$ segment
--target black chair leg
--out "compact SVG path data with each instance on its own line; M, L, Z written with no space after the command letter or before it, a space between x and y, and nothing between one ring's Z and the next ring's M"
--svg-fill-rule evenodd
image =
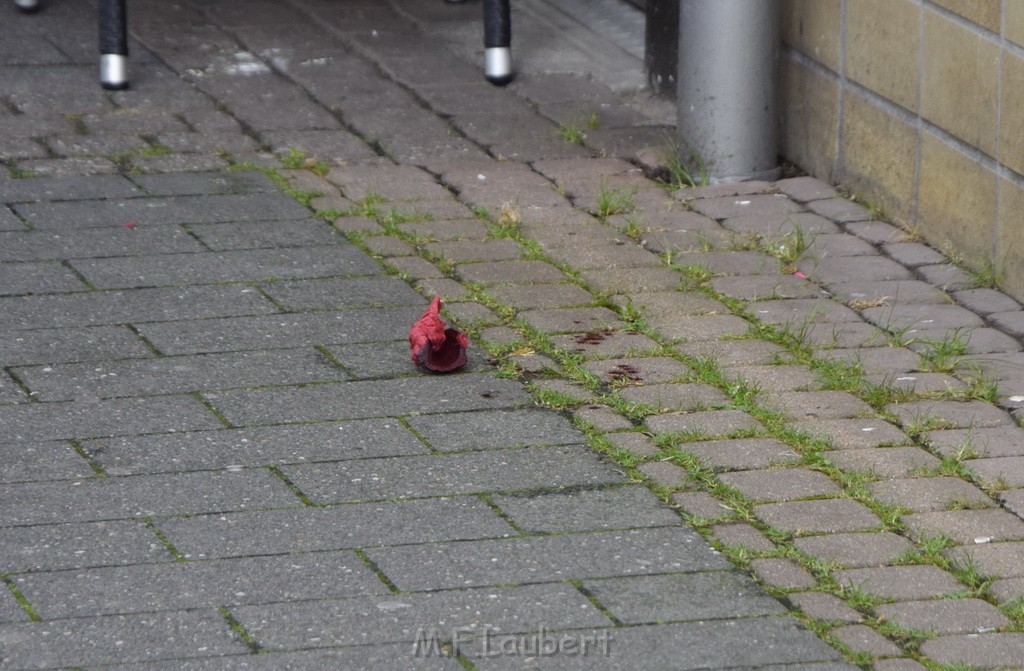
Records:
M128 47L127 42L126 0L100 0L99 5L100 79L102 86L110 90L120 90L128 87L127 68Z
M40 8L40 4L39 0L15 0L15 6L21 11L25 13L31 13L36 11Z
M485 76L491 83L502 86L507 84L513 79L511 52L510 46L511 40L510 0L483 0L484 16L485 56Z

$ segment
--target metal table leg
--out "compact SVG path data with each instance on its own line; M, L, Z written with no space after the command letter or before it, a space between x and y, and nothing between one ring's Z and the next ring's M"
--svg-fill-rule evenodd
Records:
M100 82L105 89L118 90L128 88L127 67L127 58L128 54L127 37L126 4L125 0L100 0L99 5Z
M510 0L483 0L484 16L485 56L485 76L491 83L502 86L507 84L513 79L511 52L510 46L511 40Z

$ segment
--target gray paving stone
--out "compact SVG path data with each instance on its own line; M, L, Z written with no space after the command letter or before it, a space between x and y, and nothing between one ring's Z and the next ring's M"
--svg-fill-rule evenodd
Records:
M681 527L661 528L498 540L488 540L418 546L408 546L367 550L367 556L402 590L430 590L490 585L543 582L549 581L706 570L724 568L729 565L711 550L697 534ZM642 565L634 560L637 555L646 558Z
M994 581L988 589L988 593L992 595L999 603L1007 603L1024 597L1024 578L1016 577L1017 578L1002 579Z
M863 622L863 616L836 596L821 592L809 591L790 594L786 597L807 616L820 621L842 622L852 624Z
M714 340L705 342L693 342L680 345L676 349L685 355L701 358L709 358L724 367L751 365L769 365L785 357L785 350L776 344L758 340Z
M825 298L810 298L806 299L792 299L759 301L751 306L751 311L760 322L782 325L801 325L807 323L858 322L862 318L854 311L838 302Z
M822 296L822 290L814 284L793 275L758 275L756 276L737 276L713 278L710 282L711 287L717 292L732 298L751 301L769 299L801 299L818 298Z
M52 231L0 232L0 259L10 261L54 260L125 256L144 254L171 254L203 251L203 246L180 227L155 227L130 229L118 227L114 228L73 230L57 232Z
M840 662L837 652L812 634L800 628L792 618L768 617L746 619L643 626L612 630L608 656L601 653L599 648L586 655L566 654L537 658L536 663L525 667L521 655L498 656L486 659L470 658L481 671L509 671L522 668L601 671L627 671L631 669L678 669L727 668L745 671L760 669L767 671L853 671L856 667ZM584 635L597 636L600 632L588 629ZM835 663L813 664L829 660ZM766 665L774 662L785 666Z
M897 656L903 654L903 650L897 645L866 625L859 624L839 627L830 631L829 635L842 643L855 652L867 653L874 657L890 656Z
M640 464L636 469L654 484L660 487L673 489L682 486L688 479L687 471L681 467L669 461L659 460L651 461Z
M829 533L872 530L880 525L880 521L868 508L857 502L846 499L830 499L826 500L761 504L755 507L755 514L768 525L782 531L798 534L819 533Z
M0 311L5 314L8 328L15 329L123 324L128 322L151 321L264 314L277 312L273 305L252 288L240 285L230 286L137 289L124 291L78 294L0 298Z
M807 207L813 211L837 222L844 223L865 221L872 218L870 211L862 206L841 198L826 199L808 202ZM895 231L903 235L898 229L891 227ZM871 222L877 224L882 222Z
M614 450L624 450L631 454L639 456L652 456L659 453L659 448L650 436L630 430L634 428L631 422L617 414L613 415L626 423L612 426L608 429L603 428L599 423L589 419L592 415L580 415L580 410L575 415L584 421L588 421L600 430L611 430L627 429L627 431L606 434L606 438Z
M695 519L709 521L724 517L732 518L734 510L710 494L698 491L694 492L683 491L670 494L670 502L678 507L683 514Z
M290 479L310 498L320 503L381 500L394 498L440 496L496 491L509 491L618 483L625 479L621 473L597 460L586 448L578 446L515 449L501 452L475 452L445 455L354 460L332 464L289 466L283 469Z
M979 401L967 401L969 402L924 400L888 405L885 410L895 415L905 425L940 423L940 428L965 428L1006 426L1015 424L1010 415L993 405Z
M906 348L890 347L869 347L850 349L835 349L816 352L813 357L827 361L842 362L859 367L866 374L889 374L910 372L918 370L921 364L921 356L915 352Z
M246 222L233 222L213 224L192 224L187 228L214 251L223 251L245 249L285 247L309 247L323 245L337 245L346 243L344 236L322 219L310 219L298 220Z
M361 343L338 346L330 346L326 349L335 357L352 379L358 380L402 376L416 374L420 372L410 359L408 342L395 340L386 342ZM459 371L464 372L477 372L491 369L491 365L484 350L472 348L467 352L468 363Z
M896 427L883 420L870 418L856 418L852 419L808 419L795 422L792 426L812 436L827 440L834 450L864 449L892 445L910 444L911 439Z
M621 319L612 311L603 307L588 307L584 308L560 308L545 310L529 310L520 314L531 326L540 331L550 333L585 333L619 329L625 326Z
M891 659L876 660L873 664L875 671L924 671L925 667L918 662L908 658L889 658Z
M44 329L29 331L16 331L0 330L0 364L7 366L81 361L93 359L130 358L152 357L153 353L138 337L127 328L119 326L103 326L97 327L58 329Z
M735 488L749 500L758 502L771 501L786 501L834 494L841 491L839 487L823 473L801 468L778 468L774 469L755 470L721 474L718 480Z
M190 559L216 558L315 552L373 546L491 538L517 535L516 531L504 521L482 500L471 497L410 501L207 515L160 520L158 525L178 550Z
M707 340L715 340L722 337L740 337L748 333L750 329L750 323L742 318L730 315L703 315L701 316L680 316L668 318L653 316L647 319L650 326L665 338L688 342Z
M26 622L30 619L28 615L10 591L5 588L4 590L0 592L0 624L12 622ZM0 661L4 661L5 657L0 657Z
M0 461L5 465L0 475L0 483L7 483L52 480L67 480L79 478L91 477L95 475L87 462L66 442L53 441L33 443L0 443Z
M732 231L743 233L753 233L761 235L769 239L779 239L800 229L808 242L815 240L821 235L827 235L840 233L840 228L829 220L816 214L804 212L797 213L771 214L750 213L722 220L722 226Z
M404 415L517 407L527 399L521 383L500 379L490 374L466 374L452 376L423 376L377 381L360 381L304 387L221 392L207 394L208 400L236 426L257 425L324 420L369 418L384 415Z
M981 575L1003 577L1024 577L1024 543L1018 542L1003 542L999 543L972 544L950 548L943 552L948 557L960 568L974 567Z
M992 288L978 288L953 292L955 300L969 310L984 317L996 313L1007 313L1021 309L1020 303L1003 293Z
M286 598L296 600L387 593L388 589L353 551L229 559L197 562L85 569L23 574L15 578L19 587L41 616L46 619L223 606L281 601Z
M538 445L555 445L585 442L585 437L565 417L545 411L530 409L515 410L492 410L468 413L450 413L409 417L407 423L436 451L460 451L472 449L497 449L515 446Z
M216 318L139 324L138 330L162 352L169 355L177 355L288 347L318 344L348 344L387 340L405 341L409 327L422 313L422 298L417 296L417 303L401 307L383 308L361 308L312 314L277 314L249 317Z
M936 457L918 447L891 447L885 448L831 451L824 455L826 459L845 471L868 473L881 478L893 479L898 478L907 478L928 470L937 468L942 464Z
M513 260L492 262L481 264L467 264L459 267L458 272L463 280L481 283L487 285L521 283L552 283L563 282L566 278L563 272L556 267L543 261L527 260Z
M798 454L785 444L773 439L763 438L738 439L692 442L683 443L678 446L681 450L693 454L705 465L718 470L728 470L759 469L771 466L798 462L800 458Z
M6 430L5 440L15 442L98 437L169 431L179 431L218 428L224 425L201 403L192 396L161 396L163 397L101 400L92 399L84 403L30 403L0 406L0 423Z
M757 552L769 552L775 549L775 544L761 532L751 525L743 523L731 523L716 525L711 532L714 539L728 546L741 547Z
M744 215L754 211L765 214L786 214L803 212L802 208L784 195L778 194L767 194L763 195L747 195L697 199L690 206L697 212L716 219L724 219Z
M410 654L410 646L406 643L396 644L379 644L371 646L357 646L324 650L306 650L295 652L277 652L265 649L259 656L251 654L184 659L155 663L148 663L140 667L138 671L229 671L335 671L339 669L402 669L406 671L459 671L465 668L453 657L435 656L417 658ZM136 670L135 666L126 666L125 669Z
M915 242L894 242L881 245L884 252L896 261L910 268L946 262L946 258L939 252L924 244Z
M978 284L977 279L958 266L951 263L922 266L916 269L924 278L928 282L945 291L953 291L976 288Z
M74 261L73 265L91 284L101 289L110 289L168 285L207 284L230 281L234 282L380 274L380 266L359 249L348 244L322 247L214 252Z
M276 350L181 356L87 364L58 364L15 369L17 374L40 401L57 401L99 397L105 398L175 393L204 390L346 380L349 376L313 348Z
M606 330L597 330L586 333L551 337L551 342L555 347L579 354L588 359L613 358L642 355L649 352L658 346L656 342L647 336L637 333Z
M675 359L667 357L636 357L594 361L583 364L606 384L628 386L633 385L678 382L688 376L691 371L689 367Z
M393 419L367 419L350 421L195 432L186 432L82 441L82 445L109 474L122 475L245 467L420 454L428 453L429 449L399 422Z
M894 305L890 306L866 308L862 312L866 320L890 331L899 331L905 328L904 337L911 337L922 331L964 329L983 326L981 317L957 305Z
M119 226L129 221L136 221L140 227L170 224L207 223L248 220L306 219L310 214L309 210L290 197L279 193L239 194L191 196L174 196L159 198L110 199L86 203L78 202L48 202L23 204L15 206L16 212L35 228L65 230L76 228Z
M863 279L852 276L842 276L838 278L821 277L822 281L836 298L852 306L863 307L898 304L907 305L935 305L948 304L950 299L942 290L929 283L918 280L908 279L879 280Z
M152 196L208 195L270 193L279 191L279 187L261 172L232 171L218 171L216 172L194 172L171 174L133 175L132 181ZM115 193L106 197L116 197ZM55 200L51 196L46 200Z
M34 524L49 524L126 519L140 519L147 516L194 514L247 509L255 507L279 507L297 505L297 498L281 480L263 470L219 471L61 482L0 485L0 527Z
M48 622L0 625L0 640L3 644L3 655L0 662L12 668L55 668L79 665L86 666L159 660L178 657L197 658L249 652L248 648L229 627L225 619L217 611L203 609L193 611L77 618ZM49 645L40 646L41 636L48 636Z
M6 180L0 181L0 201L11 203L39 201L76 201L94 199L129 198L145 194L122 175L93 175L82 176L44 177L28 179Z
M717 438L726 436L735 432L762 429L761 424L744 412L736 410L711 410L709 411L683 412L648 416L644 420L644 424L652 433L683 433L702 438Z
M677 384L654 384L630 387L619 390L619 396L626 401L653 407L658 412L685 410L694 410L730 404L728 397L719 389L703 383L681 383Z
M786 612L782 605L766 595L747 577L735 571L710 572L585 580L582 586L619 620L629 624L648 624L678 621L708 620L780 614Z
M342 278L299 280L289 280L267 284L263 288L271 297L291 310L326 310L417 305L423 306L423 298L402 281L393 277L359 277L355 278Z
M814 372L803 366L792 366L779 365L775 366L748 366L731 368L726 374L729 378L742 382L751 387L767 392L812 391L820 389L822 385Z
M799 538L794 540L795 546L803 552L826 562L834 562L850 568L880 566L894 562L913 548L913 544L905 538L894 533L884 531L872 533L829 533L824 535Z
M763 403L765 407L782 413L795 421L814 419L845 419L859 417L872 417L874 413L870 406L848 392L836 391L808 391L806 392L786 392L766 394Z
M653 292L679 289L682 277L676 270L668 268L618 268L613 270L589 270L581 272L581 277L589 288L611 294L631 294L637 292Z
M58 263L44 262L42 263L0 263L0 296L61 292L82 291L88 287L73 273L69 269Z
M511 284L492 287L488 289L488 293L501 302L518 309L546 309L577 306L586 306L594 303L594 297L576 284L539 284L517 285Z
M1020 652L1024 647L1024 634L1017 632L972 634L941 637L921 643L920 653L933 661L943 664L968 666L973 668L1004 669L1020 668L1021 662Z
M1017 516L1001 509L972 510L974 509L919 513L902 517L912 537L923 538L943 535L958 543L970 544L1024 539L1024 520Z
M0 205L0 231L14 231L23 232L29 230L8 206Z
M777 589L789 590L810 588L817 586L817 581L808 571L792 560L783 558L758 558L750 561L750 569L759 581Z
M13 573L134 564L172 562L174 558L154 533L139 521L110 521L99 522L24 526L0 528L0 569L5 573Z
M675 525L680 524L680 518L668 508L662 505L647 488L640 486L627 486L595 490L584 490L566 493L545 493L534 495L502 495L491 497L495 504L504 511L516 526L527 533L558 533Z
M834 572L834 576L841 586L849 586L856 587L869 594L884 598L902 601L926 599L964 591L965 586L955 579L953 575L933 565L907 565L848 569Z
M1010 626L1010 620L992 605L980 599L965 599L916 601L878 606L875 610L877 615L890 621L904 629L929 632L941 635L975 633Z
M533 631L539 621L551 628L604 626L610 623L584 596L567 584L552 584L480 589L466 589L420 594L386 595L313 602L241 607L232 610L245 628L261 645L271 650L359 644L377 644L390 641L415 642L418 633L450 640L456 627L463 627L466 640L489 629L490 634ZM413 660L414 650L406 646L406 654Z
M933 477L929 478L901 479L869 483L867 486L874 498L888 505L895 505L918 512L949 510L952 506L990 507L995 504L981 489L965 481L954 477Z

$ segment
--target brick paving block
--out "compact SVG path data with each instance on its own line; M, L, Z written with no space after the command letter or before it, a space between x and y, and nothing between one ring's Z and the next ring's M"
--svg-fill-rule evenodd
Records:
M514 329L507 327L489 327L481 330L479 338L484 342L499 346L511 345L520 342L521 336L519 332Z
M763 429L762 425L746 413L736 410L709 410L707 411L681 412L647 416L643 423L652 433L687 433L708 438L722 437L740 431Z
M85 229L68 231L57 234L45 231L13 232L0 232L0 259L10 261L56 260L76 259L190 252L203 251L203 247L185 231L177 227L154 227L143 229Z
M455 241L431 243L425 247L430 253L441 256L452 263L503 261L519 259L522 255L522 249L515 241L504 239L483 241Z
M0 181L0 201L8 203L43 201L87 200L96 199L118 199L144 196L143 192L124 176L118 175L90 175L83 176L47 177Z
M230 628L222 616L213 609L192 611L77 618L44 623L11 624L0 627L0 635L4 640L4 664L24 668L34 666L38 668L140 662L184 657L201 658L247 653L251 650ZM44 631L54 637L50 645L40 646L40 638Z
M888 659L876 660L872 663L875 671L925 671L926 668L920 663L908 658L892 658Z
M431 262L417 256L409 256L407 257L395 257L387 259L386 263L397 271L401 275L415 280L428 279L437 279L445 277L445 273Z
M583 280L588 286L596 290L612 294L674 290L679 287L682 277L676 270L665 268L617 268L613 270L588 270L580 273Z
M0 486L0 526L65 523L139 518L147 516L190 514L219 511L242 510L255 506L273 507L295 505L297 498L283 482L266 471L213 471L170 475L138 476L123 478L103 478L90 480L6 485Z
M885 411L895 415L904 426L937 422L943 424L942 428L965 428L1006 426L1014 424L1012 418L1005 412L993 405L980 401L947 401L924 400L892 404L886 407Z
M598 360L585 363L584 367L599 377L604 383L614 385L621 384L626 386L648 384L668 383L678 381L686 377L692 371L689 367L674 359L666 357L637 357L633 358Z
M658 256L631 242L615 244L603 244L596 242L592 244L581 244L570 247L559 247L548 250L548 255L555 260L580 270L632 268L652 268L661 266L662 260Z
M423 298L402 281L392 277L358 277L302 280L288 280L266 284L264 288L275 300L293 310L330 309L338 309L411 305L423 305Z
M744 215L755 211L764 215L798 213L804 210L784 195L778 194L757 195L726 196L714 198L702 198L691 202L691 208L695 211L716 219L724 219Z
M395 498L451 495L495 491L514 491L542 488L619 483L623 481L622 474L600 461L587 448L576 446L516 449L500 452L474 452L457 454L356 460L327 464L287 466L284 470L291 480L311 499L323 503L390 499Z
M400 224L401 229L416 236L430 240L444 241L463 240L483 240L488 234L488 229L485 223L478 219L461 218L445 219L436 219L425 221Z
M928 304L949 304L949 297L942 290L926 282L912 279L867 280L846 276L837 278L821 277L821 281L836 299L855 307L865 307L875 305L907 304L911 305Z
M678 507L686 514L694 517L712 520L732 514L733 510L711 495L704 492L676 492L671 495L671 502Z
M1012 353L1021 351L1022 345L1020 340L995 329L989 328L974 328L964 335L967 341L966 354L989 354ZM945 332L931 332L927 337L940 340L949 334Z
M552 359L546 356L533 352L522 354L512 354L506 359L511 363L519 370L526 374L539 374L545 371L559 371L559 365Z
M451 499L427 499L414 501L359 504L321 508L304 508L205 515L159 520L159 528L187 559L202 559L315 552L392 544L421 543L513 536L517 533L483 501L472 497L458 497Z
M532 386L538 390L544 390L555 393L563 397L570 398L579 403L593 404L597 402L597 396L588 389L582 385L570 382L568 380L560 378L548 378L531 381Z
M382 236L371 236L364 238L363 243L366 247L371 255L385 257L385 258L411 256L416 254L415 248L408 243L398 238L384 235Z
M1015 668L1021 665L1021 651L1024 647L1024 633L1006 632L1007 633L971 634L941 637L923 642L920 647L920 654L939 664L957 665L973 668Z
M649 326L660 333L663 337L688 342L716 340L723 337L733 336L737 337L747 334L750 330L750 323L739 317L731 315L703 315L699 316L685 316L665 317L651 316L646 319Z
M165 610L173 610L272 602L284 595L296 600L387 593L387 588L353 551L313 553L263 557L247 557L212 561L84 569L69 571L23 574L18 577L19 586L41 616L49 619Z
M927 599L964 591L965 587L951 574L933 565L909 565L847 569L834 572L834 576L841 586L856 587L869 594L888 599L903 601Z
M911 534L920 538L942 535L950 538L955 542L967 545L995 541L1020 540L1024 538L1024 520L999 508L986 510L960 510L922 513L904 516L903 521Z
M0 364L12 366L45 363L57 363L118 358L132 358L153 357L153 352L132 332L124 326L100 326L96 327L49 329L38 329L30 331L0 331Z
M0 623L23 622L29 621L29 616L18 601L14 597L12 593L5 589L0 594Z
M928 282L940 289L946 291L954 291L977 288L977 279L973 277L963 269L950 263L921 266L916 269L924 278Z
M883 346L889 341L885 331L865 322L843 322L834 324L827 323L813 324L800 334L809 346L820 349L841 348L870 348Z
M835 234L820 234L814 237L808 245L804 256L812 258L820 258L830 256L865 256L877 254L877 250L871 245L851 235L843 233Z
M0 204L0 231L26 232L28 229L9 207Z
M750 561L750 568L757 579L761 582L777 588L786 590L808 588L816 586L817 582L812 575L792 560L781 558L761 558Z
M836 596L821 592L808 591L788 594L787 598L807 616L816 620L828 622L841 622L851 624L863 622L863 615L849 606Z
M798 268L813 279L818 278L827 278L828 282L875 281L909 280L914 279L909 270L903 266L883 256L832 257L800 260L797 264Z
M730 314L729 308L722 303L698 291L661 291L639 293L626 296L615 296L611 300L621 307L625 308L630 305L641 310L646 315L658 315L667 316L683 314L692 315L717 314Z
M940 252L924 244L915 242L890 242L882 245L882 250L894 260L909 268L940 263L944 263L946 259Z
M811 299L793 299L760 301L750 306L751 311L758 320L762 322L793 327L800 325L813 323L854 322L861 321L861 317L851 309L833 300L822 297Z
M881 386L887 386L902 391L923 396L945 394L969 390L967 384L958 379L943 373L914 373L895 374L891 373L868 375L864 379L869 383Z
M991 542L993 543L976 544L972 543L947 549L943 553L957 565L964 568L973 567L982 575L1006 578L1011 577L1024 577L1024 543L1018 542Z
M501 285L489 288L487 292L500 302L518 309L546 309L592 305L595 301L594 297L576 284L549 284Z
M871 533L832 533L825 535L798 538L793 541L799 550L824 562L834 562L849 568L860 568L884 565L895 561L913 548L913 544L905 538L890 532L883 531Z
M40 401L71 400L94 397L106 398L189 392L206 389L251 387L349 379L347 374L325 359L321 353L312 349L275 350L157 358L82 364L57 364L16 369L18 375Z
M831 221L814 213L805 212L768 214L750 213L726 219L721 222L724 228L739 233L751 233L760 235L769 239L781 239L785 236L794 233L799 229L808 241L815 239L820 235L837 234L841 229Z
M0 483L8 483L53 480L66 480L90 477L95 475L87 462L65 441L52 441L54 442L0 443L0 459L5 465L0 477Z
M819 287L793 275L764 275L762 276L734 276L714 278L710 280L711 287L717 292L732 298L751 301L780 298L787 299L818 298L823 293Z
M718 480L735 488L747 499L757 502L786 501L834 494L841 491L839 487L825 475L819 472L801 468L775 468L777 469L755 470L721 474Z
M815 373L806 368L801 366L778 365L780 366L761 366L737 367L729 369L726 374L730 378L743 382L760 390L768 392L811 391L821 388Z
M1024 457L1001 457L997 458L974 459L964 462L966 466L984 480L991 482L1004 482L1011 487L1024 487Z
M286 603L239 607L231 610L264 649L274 650L357 644L374 648L387 641L414 642L418 631L436 631L446 638L450 636L453 626L466 626L468 630L481 629L482 621L501 632L530 631L536 622L550 623L551 627L605 626L608 619L571 586L556 584L478 589L463 589L441 592ZM411 648L405 644L405 656L413 660ZM325 631L322 625L328 621L338 624ZM407 668L403 660L398 667ZM336 668L369 668L357 666Z
M679 383L675 384L653 384L623 388L618 391L619 397L628 402L653 406L656 412L679 410L694 410L719 405L727 405L729 401L725 394L716 388L702 383Z
M1011 314L1021 309L1020 303L1002 292L989 288L977 288L953 292L954 299L965 308L984 317L997 313L1006 313Z
M745 275L776 274L778 270L778 263L776 259L765 254L753 251L702 252L692 252L678 258L677 262L684 266L698 266L706 269L715 275Z
M529 534L576 532L680 525L680 516L662 504L645 486L623 486L572 492L550 492L526 495L496 495L491 499L517 527Z
M740 547L757 552L770 552L775 550L775 545L768 537L751 525L743 523L730 523L713 526L712 537L727 546Z
M238 171L236 172L213 171L209 172L192 172L181 174L132 175L132 181L151 195L155 196L244 194L272 192L278 191L279 187L263 173ZM47 200L54 199L48 196Z
M610 433L605 436L613 449L626 451L636 456L652 456L657 455L661 452L655 441L645 434L632 431L619 431L624 428L633 429L632 425L627 422L628 426L613 425L609 422L610 429L600 429L617 431L617 433ZM578 411L576 416L580 416Z
M841 198L831 198L807 202L806 206L812 211L840 223L845 223L865 221L872 219L873 217L868 209L862 206Z
M18 168L35 177L56 177L117 174L120 170L119 166L106 158L96 157L76 157L72 158L55 158L27 159L19 161Z
M372 562L402 590L426 590L558 580L592 578L720 569L729 566L725 560L713 552L695 532L680 526L647 529L498 540L488 540L386 548L365 550ZM637 555L645 558L643 565L636 562Z
M382 229L376 221L370 218L354 216L342 216L333 220L332 225L336 230L343 234L350 233L379 233Z
M829 636L845 645L854 652L865 652L875 657L898 656L903 654L903 650L897 645L866 625L857 624L838 627L829 632Z
M583 355L585 359L616 358L634 356L639 356L650 352L658 347L658 343L646 336L638 333L607 330L593 330L588 332L569 335L556 336L551 339L552 344L558 348Z
M43 262L41 263L25 263L0 265L0 296L61 292L82 291L87 289L86 285L73 273L67 268L57 262Z
M921 355L909 349L897 347L870 347L851 349L835 349L815 352L813 357L820 360L841 362L859 366L865 374L889 374L910 372L918 370L921 363Z
M987 315L988 321L996 328L1016 338L1020 338L1024 337L1024 311L1018 309L1008 312L1001 312Z
M1012 512L1018 516L1024 519L1024 489L1013 489L1002 492L999 496L1000 501Z
M430 278L419 279L416 283L417 290L425 296L433 296L440 295L446 301L462 300L467 298L470 294L469 289L464 285L454 280L444 277Z
M299 425L166 434L82 441L82 445L109 474L120 475L246 467L405 455L425 454L430 450L396 419L369 419Z
M780 412L795 421L811 419L838 419L873 416L874 412L868 405L850 393L838 391L819 391L815 392L787 392L765 395L763 404L766 408Z
M763 469L775 465L795 463L800 460L799 455L785 444L773 439L765 438L736 439L681 443L679 449L694 455L706 466L719 470Z
M631 430L635 427L630 421L607 406L595 404L579 407L573 413L573 418L592 426L601 431L610 431ZM652 454L658 451L646 436L639 434L621 434L615 436L612 442L617 448L629 450L639 454L648 453ZM610 441L614 436L608 436Z
M168 285L211 284L222 282L250 282L264 280L284 280L381 274L380 265L355 246L340 246L241 250L168 255L76 260L71 262L91 284L100 289L120 289Z
M523 312L519 315L536 329L543 332L552 333L576 333L601 332L607 330L618 329L625 325L617 315L607 308L599 307L588 308L559 308L544 310L531 310Z
M834 450L852 450L874 448L884 446L908 444L912 442L910 438L896 427L881 419L807 419L792 423L793 427L815 437L828 441Z
M213 224L195 224L189 226L189 230L201 239L204 244L215 251L221 251L275 247L313 247L323 245L341 245L347 242L343 235L323 220L310 218L311 219L258 222L233 222ZM389 255L400 255L396 245L389 242L389 249L376 249L372 246L386 240L404 244L400 240L388 237L367 238L367 243L373 253Z
M906 478L927 470L937 468L942 464L937 458L920 448L914 447L891 447L870 449L832 451L826 454L825 458L843 470L862 473L868 473L877 477L889 479Z
M640 472L656 485L667 488L674 488L679 487L686 483L688 479L687 471L679 466L669 461L663 460L644 462L637 467Z
M77 569L103 566L173 562L174 558L156 538L152 531L138 520L36 525L0 528L0 564L7 573Z
M907 334L913 334L920 330L942 330L967 329L984 325L982 321L976 314L957 305L891 305L889 306L865 308L862 312L866 320L890 331L908 329Z
M637 624L692 620L708 620L781 614L785 612L781 604L761 592L749 578L735 571L722 572L629 577L586 580L583 585L612 615L624 623Z
M585 442L586 436L578 430L563 416L539 409L521 409L517 410L487 410L476 412L448 412L443 414L412 416L406 419L409 426L436 451L463 451L471 449L498 449L515 446L540 445L559 445Z
M1024 578L1018 577L1013 578L995 580L988 589L988 593L992 595L999 603L1004 604L1024 597Z
M763 504L755 506L755 514L768 525L783 531L797 534L820 533L830 533L873 530L880 525L880 520L866 507L854 501L846 499L820 500Z
M902 507L917 512L927 512L949 510L954 506L971 507L990 507L995 504L982 490L963 480L953 477L933 477L928 478L900 479L869 483L868 487L873 497L885 504Z
M878 606L874 610L878 617L890 621L904 629L934 633L940 635L975 633L1002 628L1011 625L1010 620L994 606L980 599L962 599L912 601Z
M786 357L786 351L778 345L760 340L720 340L714 341L684 343L676 348L682 355L698 358L707 358L724 367L752 365L770 365Z

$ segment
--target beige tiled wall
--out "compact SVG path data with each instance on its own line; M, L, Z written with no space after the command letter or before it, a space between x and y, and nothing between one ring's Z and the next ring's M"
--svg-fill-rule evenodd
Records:
M812 174L843 185L891 217L976 269L993 267L1002 274L1006 290L1024 300L1024 0L781 0L783 53L780 80L780 121L783 155Z

